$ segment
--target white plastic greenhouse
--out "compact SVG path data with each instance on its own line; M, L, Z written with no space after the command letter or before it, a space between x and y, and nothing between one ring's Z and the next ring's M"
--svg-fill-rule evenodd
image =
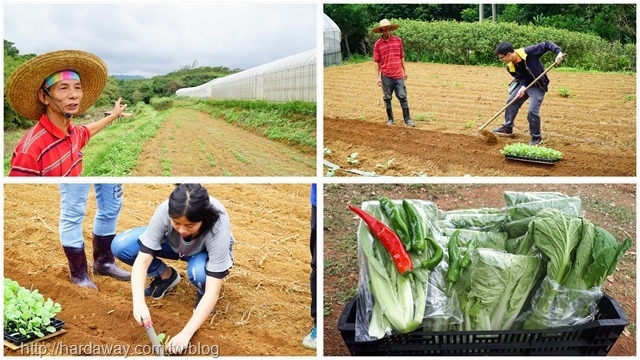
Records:
M213 80L197 87L183 88L176 91L176 95L192 97L222 99L253 100L261 100L277 102L296 101L305 101L312 102L316 101L316 75L317 51L313 49L287 57L234 74Z
M342 63L341 48L341 30L331 18L325 14L323 14L324 20L323 30L324 38L324 66L339 65Z

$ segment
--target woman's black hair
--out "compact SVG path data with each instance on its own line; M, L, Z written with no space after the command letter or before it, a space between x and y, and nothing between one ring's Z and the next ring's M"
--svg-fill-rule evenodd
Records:
M192 222L202 222L199 235L205 234L211 230L220 217L220 213L211 203L207 190L199 184L176 184L175 188L171 193L168 204L169 206L168 211L171 218L185 217Z

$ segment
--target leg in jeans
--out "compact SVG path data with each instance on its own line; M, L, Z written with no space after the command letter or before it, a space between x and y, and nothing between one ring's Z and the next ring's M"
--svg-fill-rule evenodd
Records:
M113 255L111 252L111 244L115 236L118 217L120 213L122 205L122 196L123 192L121 184L94 184L97 207L97 211L94 220L92 239L93 245L93 267L94 271L100 274L110 276L120 280L130 280L130 272L123 270L117 266Z
M84 248L84 241L82 225L86 212L87 199L91 184L72 184L62 183L59 185L61 197L61 205L59 223L59 228L60 240L63 247L68 247L76 249Z
M205 251L201 252L184 258L188 263L187 269L187 273L189 280L196 288L199 294L203 295L205 291L206 275L205 269L206 263L208 259L208 253Z
M527 117L529 124L529 128L532 139L541 139L541 125L540 108L542 103L544 99L545 93L539 88L534 86L527 91L530 101Z
M395 93L396 97L399 101L401 106L403 109L408 108L408 101L406 87L403 79L396 79L398 80L394 80L394 84L393 89Z
M117 235L114 239L111 245L111 251L116 258L129 265L133 265L140 249L138 242L139 237L146 229L146 227L140 227L131 229ZM161 250L156 252L155 257L149 267L147 274L148 277L158 277L166 270L167 266L160 258L172 259L175 260L179 259L178 255L169 245L166 240L162 245Z
M410 114L407 95L406 85L405 84L404 79L398 79L394 81L394 91L397 98L401 106L403 114L403 119L406 125L410 126L414 126L414 125L411 119Z
M96 235L101 236L114 235L116 232L118 216L119 216L121 210L123 198L123 193L122 184L95 184L94 187L96 195L97 209L96 215L94 219L93 232Z
M502 126L508 129L508 130L513 131L514 121L521 107L524 103L529 97L528 94L525 93L522 97L509 106L505 110L505 120ZM517 90L514 90L508 98L507 103L511 102L516 96L518 92Z
M392 104L391 102L394 89L394 80L383 75L381 77L381 83L383 94L383 99L385 106L389 123L392 124L394 119L393 117Z
M61 243L69 265L71 282L82 287L86 287L98 290L97 286L93 282L88 275L86 255L84 248L84 241L82 225L86 212L86 205L90 184L69 184L61 183L59 186L61 198L59 225L59 234Z

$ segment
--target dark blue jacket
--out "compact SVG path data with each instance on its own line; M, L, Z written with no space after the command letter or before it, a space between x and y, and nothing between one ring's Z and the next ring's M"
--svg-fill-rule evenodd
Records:
M546 52L551 51L557 55L562 51L557 45L550 41L540 43L523 48L517 49L515 51L524 61L527 71L524 73L518 73L515 63L511 62L507 65L507 71L518 81L521 86L527 86L545 70L543 65L540 59ZM537 86L546 93L548 90L548 86L550 81L547 75L544 75L535 86Z

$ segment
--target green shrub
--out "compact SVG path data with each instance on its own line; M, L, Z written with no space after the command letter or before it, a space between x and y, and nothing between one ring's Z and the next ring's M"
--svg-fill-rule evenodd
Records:
M567 56L562 64L568 67L588 70L609 71L635 71L636 63L636 45L605 41L598 36L547 27L503 22L496 23L489 21L472 23L451 21L425 21L392 19L391 23L397 23L401 27L393 32L403 39L406 61L474 65L501 65L494 53L496 46L503 41L508 41L516 48L523 47L545 41L551 41L558 45ZM366 41L371 48L380 35L369 32ZM555 58L554 54L550 53L543 57L543 63L550 64Z
M150 103L154 110L159 111L166 110L170 109L173 105L173 101L171 98L165 97L159 98L153 97L155 98L151 98Z

